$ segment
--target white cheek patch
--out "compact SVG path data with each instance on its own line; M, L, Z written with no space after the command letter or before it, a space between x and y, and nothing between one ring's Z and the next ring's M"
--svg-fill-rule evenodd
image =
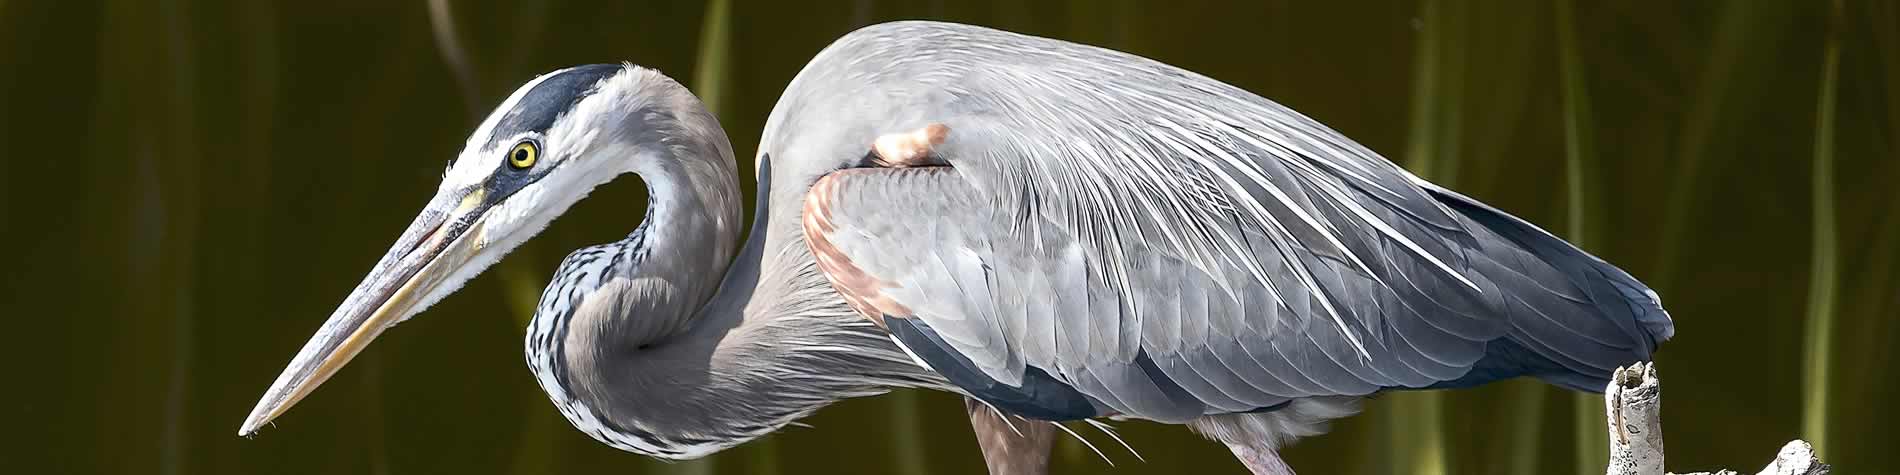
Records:
M594 143L595 139L599 137L599 129L590 127L585 130L579 137L571 139L573 144L579 144Z
M462 189L483 183L496 169L500 164L501 155L500 151L476 150L464 152L456 161L445 176L441 186L442 190Z

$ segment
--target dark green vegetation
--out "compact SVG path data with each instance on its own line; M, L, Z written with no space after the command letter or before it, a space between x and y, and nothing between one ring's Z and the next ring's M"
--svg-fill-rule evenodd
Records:
M1900 7L1889 1L1488 2L1481 6L1438 0L1323 5L1283 0L1210 2L733 2L720 9L702 2L448 2L468 75L459 81L434 35L426 2L261 2L205 0L0 0L0 224L9 384L0 396L7 473L698 473L974 472L980 465L957 399L940 393L848 401L774 437L713 456L710 464L659 465L606 447L569 428L539 392L520 359L520 331L546 277L569 248L618 238L636 224L644 190L632 179L605 187L487 275L392 333L254 441L232 435L257 395L421 206L478 116L533 74L572 64L627 60L661 69L715 100L744 166L778 92L814 52L852 27L883 19L931 17L983 24L1134 51L1242 86L1305 112L1417 171L1570 237L1656 286L1677 320L1680 335L1660 352L1672 468L1757 467L1790 437L1815 439L1825 459L1858 474L1900 470L1890 435L1900 394L1892 363L1900 332L1900 28ZM1308 473L1595 473L1598 400L1513 381L1476 390L1381 398L1325 436L1293 446L1287 457ZM1128 422L1121 433L1150 460L1144 465L1095 434L1123 474L1237 468L1222 448L1178 428ZM1068 474L1109 470L1072 441L1057 456Z

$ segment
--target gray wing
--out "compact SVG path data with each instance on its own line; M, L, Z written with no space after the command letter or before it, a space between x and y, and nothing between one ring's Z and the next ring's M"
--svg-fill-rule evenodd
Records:
M867 132L891 132L933 122L949 126L948 140L932 149L943 169L855 170L830 174L805 198L806 233L826 272L862 312L924 324L931 338L916 341L939 347L1001 388L1052 382L1070 387L1104 411L1167 421L1272 407L1295 397L1366 394L1383 389L1456 386L1527 374L1587 390L1619 365L1645 358L1672 329L1653 293L1623 272L1518 219L1418 180L1356 143L1294 111L1226 84L1139 57L1069 43L956 25L905 23L859 31L823 53L801 77L824 65L825 56L855 55L847 78L904 107Z

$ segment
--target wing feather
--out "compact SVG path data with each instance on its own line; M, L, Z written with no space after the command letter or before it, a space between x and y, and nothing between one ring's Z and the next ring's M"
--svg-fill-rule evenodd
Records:
M1419 180L1366 148L1303 115L1235 87L1147 59L1096 48L960 25L906 23L861 30L827 49L795 80L768 126L766 144L792 152L788 162L820 164L862 152L847 145L929 124L948 126L949 135L930 152L949 167L837 172L822 178L829 221L821 233L858 236L830 240L855 267L885 284L888 298L939 334L947 348L1002 384L1022 384L1026 369L1041 370L1109 411L1161 420L1266 407L1299 397L1366 394L1383 389L1470 383L1466 376L1484 360L1488 374L1541 376L1567 384L1602 379L1616 365L1644 358L1674 330L1651 292L1625 273L1511 216Z

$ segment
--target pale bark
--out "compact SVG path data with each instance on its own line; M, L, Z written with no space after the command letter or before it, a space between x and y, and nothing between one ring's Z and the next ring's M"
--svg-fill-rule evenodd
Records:
M1629 367L1618 368L1604 394L1609 429L1610 459L1607 475L1664 475L1664 447L1661 426L1661 384L1654 367L1648 363L1637 363ZM1785 445L1777 457L1757 475L1826 475L1831 468L1816 457L1811 446L1803 440L1794 440ZM1697 472L1684 475L1741 475L1736 471L1720 470L1715 472Z
M1608 426L1610 459L1607 470L1608 475L1664 475L1664 448L1661 433L1661 389L1653 365L1638 362L1627 368L1620 368L1612 375L1611 382L1606 389L1604 399Z

